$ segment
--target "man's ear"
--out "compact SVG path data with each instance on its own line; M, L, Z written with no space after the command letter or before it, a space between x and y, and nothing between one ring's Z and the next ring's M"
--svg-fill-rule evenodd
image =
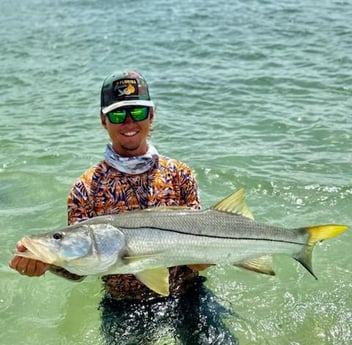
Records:
M107 128L106 121L107 123L107 118L101 111L100 115L101 121L102 126L106 129Z
M151 107L149 117L150 121L153 122L154 118L154 109L155 108Z

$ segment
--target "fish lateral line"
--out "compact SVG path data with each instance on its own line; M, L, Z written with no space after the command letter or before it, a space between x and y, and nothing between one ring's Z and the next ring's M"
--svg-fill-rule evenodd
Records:
M220 239L230 240L257 241L263 241L281 243L300 245L304 246L307 245L307 242L298 242L286 240L279 239L261 238L243 237L239 237L223 236L214 234L214 235L196 233L192 233L180 231L179 230L162 228L152 226L142 227L129 227L123 226L125 227L117 227L120 229L132 230L139 229L146 229L146 228L165 232L169 232L188 236L203 237L207 238Z

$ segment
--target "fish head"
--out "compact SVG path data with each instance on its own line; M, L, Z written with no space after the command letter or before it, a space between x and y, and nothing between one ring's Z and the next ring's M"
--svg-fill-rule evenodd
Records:
M28 236L23 237L21 241L28 251L16 253L17 254L32 259L39 260L46 263L63 267L64 263L79 258L86 256L91 251L92 245L92 240L88 225L80 225L60 230L52 231L47 233Z
M123 233L115 227L106 223L96 223L87 220L86 222L78 223L62 230L28 236L24 237L21 241L23 245L28 249L24 252L18 252L17 255L37 260L53 265L61 267L72 273L79 275L89 275L103 273L107 271L117 262L121 261L125 247L125 238Z

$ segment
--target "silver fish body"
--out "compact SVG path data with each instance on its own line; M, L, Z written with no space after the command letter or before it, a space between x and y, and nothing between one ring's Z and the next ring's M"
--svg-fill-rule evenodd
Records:
M157 212L156 210L129 213L107 217L107 221L113 226L119 229L124 235L126 245L124 257L145 257L144 260L129 263L118 273L127 273L141 270L143 265L159 267L166 267L189 264L205 263L212 264L235 264L257 257L279 253L293 256L299 253L307 242L309 234L302 229L286 230L282 228L269 226L257 223L243 216L210 209L203 211L179 210Z
M213 207L202 211L191 210L184 208L157 208L93 218L58 231L25 237L21 240L28 250L17 254L43 261L63 268L78 275L107 274L121 274L132 273L152 289L164 295L168 295L166 267L195 264L232 264L264 273L273 274L267 255L286 254L301 262L312 274L311 259L312 248L317 241L335 236L347 229L345 225L329 225L290 229L257 223L253 220L250 212L244 202L243 189Z

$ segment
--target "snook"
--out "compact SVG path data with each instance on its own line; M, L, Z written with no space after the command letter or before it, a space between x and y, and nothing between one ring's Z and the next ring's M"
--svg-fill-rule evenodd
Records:
M266 274L274 274L271 267L270 256L274 254L286 254L297 260L314 276L311 260L313 246L318 242L338 235L348 228L344 225L326 225L289 229L256 223L244 201L244 191L241 189L211 208L203 211L196 211L178 207L174 208L156 208L114 215L96 217L60 230L47 233L23 237L22 242L28 251L15 253L24 257L35 259L64 268L70 272L80 275L90 275L121 274L132 273L148 287L162 295L169 295L168 267L191 264L231 264Z

